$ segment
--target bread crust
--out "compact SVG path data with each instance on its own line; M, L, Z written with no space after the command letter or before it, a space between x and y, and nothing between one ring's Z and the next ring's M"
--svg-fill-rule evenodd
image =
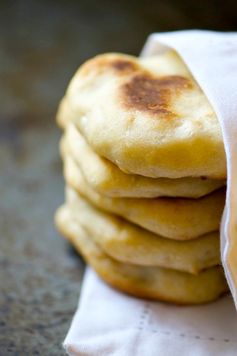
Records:
M97 273L104 280L113 287L133 296L183 305L199 304L209 302L218 298L225 293L227 293L228 289L223 272L221 267L213 267L202 272L197 277L190 274L157 267L152 267L136 266L122 263L117 261L106 255L103 251L93 240L93 236L88 236L85 230L72 219L68 208L65 205L58 210L55 218L58 229L70 241Z
M177 179L161 178L153 178L145 177L133 174L127 174L122 171L114 164L108 160L100 156L94 152L72 122L67 127L63 138L60 144L61 156L70 155L79 167L84 177L90 186L99 193L111 197L132 197L139 198L170 197L177 197L198 198L210 193L226 185L226 180L215 180L202 177L197 178L187 177Z

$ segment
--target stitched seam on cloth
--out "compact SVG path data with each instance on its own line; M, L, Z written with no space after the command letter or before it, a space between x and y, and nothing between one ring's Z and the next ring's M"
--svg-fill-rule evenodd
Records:
M144 328L145 324L147 321L150 309L150 305L147 303L145 303L144 308L143 308L139 317L139 323L137 328L142 331Z
M192 335L184 333L174 333L173 331L163 330L154 329L148 325L146 329L146 330L151 332L154 334L158 333L161 334L168 336L170 335L181 338L185 338L198 340L213 341L228 343L230 342L236 344L237 342L237 341L229 340L231 339L227 338L220 339L213 336L205 337L198 335ZM144 312L146 309L146 319L147 321L150 315L150 311L149 304L146 304L144 308Z
M187 338L199 340L212 341L222 342L229 343L229 342L232 343L237 344L237 341L234 341L227 338L221 339L214 337L204 337L197 335L192 335L184 333L176 333L164 330L153 329L148 326L145 331L148 331L154 333L158 333L163 334L167 336L173 336L183 338ZM138 329L141 330L145 330L143 329Z
M228 343L228 342L232 343L237 344L237 341L232 340L227 338L220 339L216 337L205 337L197 335L192 335L184 333L175 333L172 331L153 329L149 326L145 328L143 327L145 326L140 327L139 325L137 326L132 326L127 328L115 329L101 333L100 336L104 336L108 335L112 333L128 330L136 330L154 333L159 333L168 336L172 336L177 337L194 339L201 340L212 341L223 342ZM66 345L65 343L62 345ZM90 337L89 335L88 340Z
M147 325L146 330L151 332L154 333L158 333L163 334L167 336L171 335L177 337L182 338L186 338L198 340L212 341L228 343L232 343L236 344L237 342L237 341L229 340L231 339L227 338L220 339L216 337L211 336L209 337L203 337L199 335L192 335L184 333L175 333L165 330L160 330L150 327L150 325ZM150 308L150 304L146 303L144 308L143 311L144 312L146 313L146 321L148 320L150 313L151 309ZM141 317L140 315L140 319L141 321ZM143 330L144 328L140 329Z
M133 353L134 356L138 354L139 354L139 345L140 345L139 341L141 337L142 332L144 329L144 327L147 323L149 312L150 305L149 303L145 303L139 316L139 319L138 324L135 328L137 331L138 329L138 334L136 336Z

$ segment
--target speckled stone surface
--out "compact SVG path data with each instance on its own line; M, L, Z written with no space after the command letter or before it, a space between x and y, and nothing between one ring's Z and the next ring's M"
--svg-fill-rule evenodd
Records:
M59 235L53 225L53 213L63 200L63 184L60 161L57 148L60 133L53 122L58 102L62 96L67 83L79 64L89 57L105 51L122 51L130 53L138 53L147 35L153 31L193 27L201 27L217 29L236 30L234 2L228 0L216 7L216 1L203 2L177 1L158 1L150 2L133 0L113 2L104 0L98 2L89 0L77 1L52 1L9 0L0 2L0 199L0 225L1 229L0 248L0 355L64 355L61 345L76 307L80 290L84 266L82 261Z

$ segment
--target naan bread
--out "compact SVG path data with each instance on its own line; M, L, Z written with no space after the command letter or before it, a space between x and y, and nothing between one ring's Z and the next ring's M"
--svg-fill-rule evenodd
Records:
M112 197L142 197L151 198L163 196L170 197L178 197L197 198L205 195L225 185L225 180L219 180L196 178L189 177L176 179L162 178L150 178L132 174L127 174L122 171L115 165L105 158L101 157L92 150L83 137L78 131L73 123L70 123L66 129L65 135L61 142L61 151L64 156L67 153L71 154L79 166L84 177L90 186L98 192L104 195Z
M59 110L58 121L64 127L69 120L75 123L94 151L116 164L122 171L154 178L160 177L177 178L189 176L193 177L226 178L226 162L223 141L220 127L217 117L207 99L179 57L174 52L170 51L151 59L138 59L134 57L120 54L106 54L98 56L86 62L77 72L71 82Z
M168 268L196 274L202 270L220 264L220 259L219 232L213 232L196 239L189 241L178 241L164 238L158 235L152 233L122 219L113 214L106 213L91 204L70 188L68 188L66 198L67 204L70 208L71 215L75 221L87 231L89 235L93 237L96 243L111 257L122 262L147 266L156 266Z
M64 174L67 184L72 187L97 207L118 215L146 229L164 237L180 240L189 240L205 234L219 229L220 222L225 200L225 189L219 190L199 199L171 198L113 198L107 197L96 192L86 181L81 173L79 168L75 163L71 157L67 155L64 159Z
M202 272L195 276L188 273L182 272L156 267L147 267L122 263L108 256L96 243L91 235L74 220L67 206L63 206L58 211L56 215L56 224L61 233L66 236L85 259L106 282L118 289L134 296L175 303L180 304L196 304L205 303L214 300L229 290L221 267L213 267Z

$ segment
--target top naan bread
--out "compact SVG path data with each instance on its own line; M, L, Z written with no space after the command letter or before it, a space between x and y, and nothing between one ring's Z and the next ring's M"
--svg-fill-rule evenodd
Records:
M159 177L176 178L191 176L195 177L226 178L226 163L221 130L217 117L204 94L191 75L182 60L172 50L158 56L146 59L141 59L121 54L108 54L100 55L88 61L80 67L71 82L59 109L58 116L58 121L60 125L65 127L68 121L73 121L91 146L97 153L115 163L122 171L155 178Z

